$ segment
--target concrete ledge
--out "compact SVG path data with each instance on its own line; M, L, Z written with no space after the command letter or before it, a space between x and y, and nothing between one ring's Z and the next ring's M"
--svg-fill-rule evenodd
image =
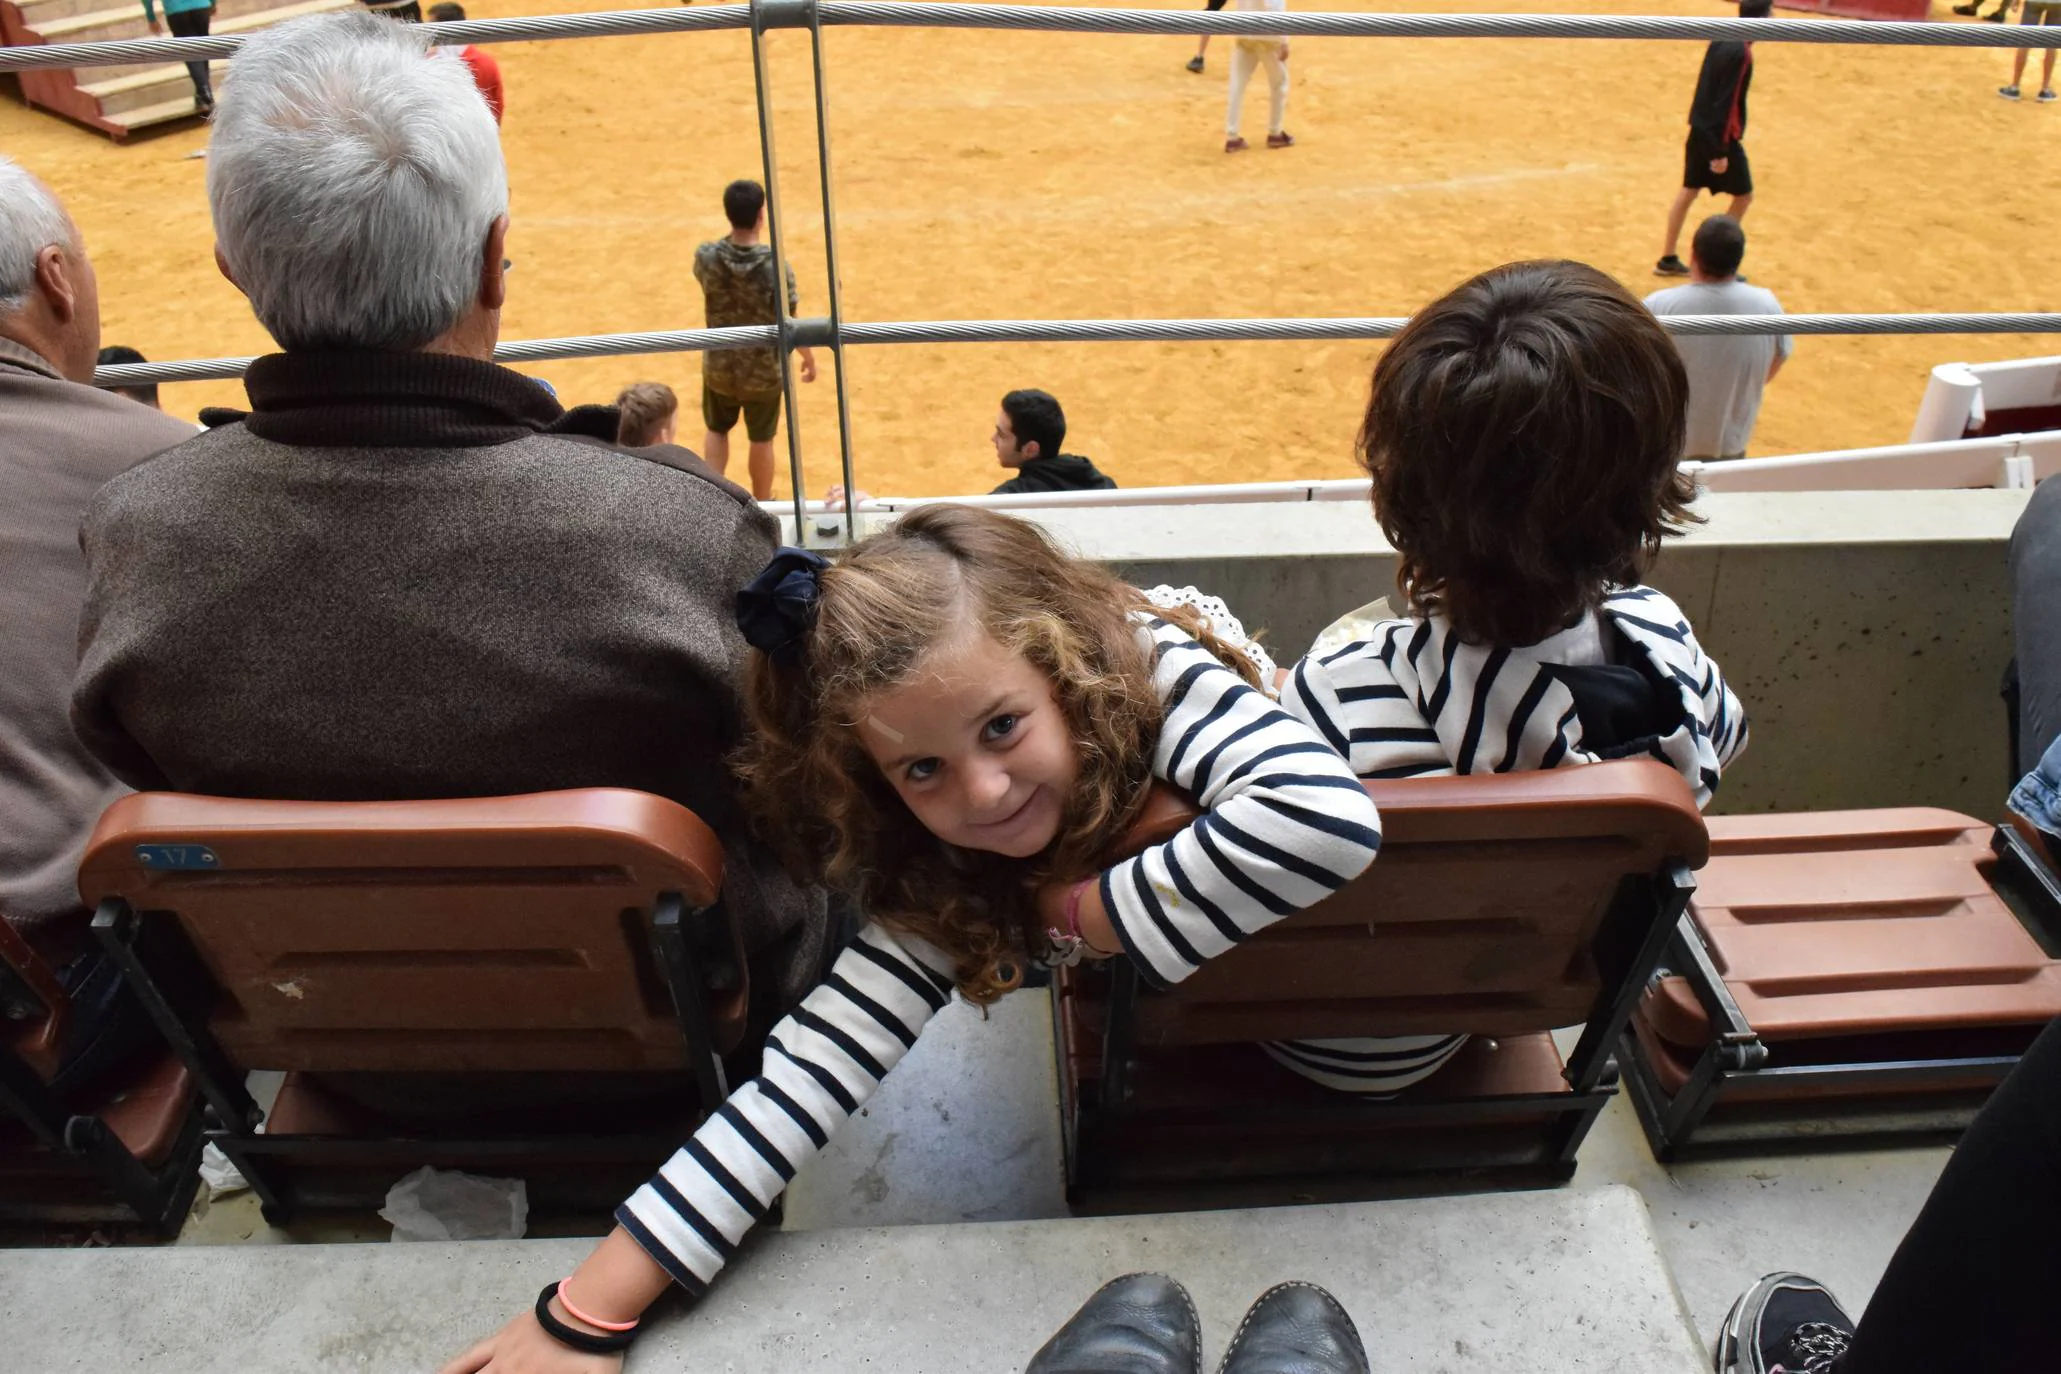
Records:
M1102 1281L1136 1269L1170 1271L1192 1291L1201 1313L1211 1368L1248 1303L1272 1283L1300 1276L1331 1287L1358 1322L1377 1370L1566 1371L1693 1374L1706 1363L1658 1252L1645 1205L1631 1188L1171 1216L861 1229L766 1235L748 1249L703 1305L660 1318L629 1359L629 1370L895 1371L899 1374L1008 1374L1026 1360ZM157 1374L429 1371L507 1318L583 1257L589 1243L575 1240L437 1245L361 1245L0 1252L0 1329L7 1331L7 1368L29 1370L147 1368Z

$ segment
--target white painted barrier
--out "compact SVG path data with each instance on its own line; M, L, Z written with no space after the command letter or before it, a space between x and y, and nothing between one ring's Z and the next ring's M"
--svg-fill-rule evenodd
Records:
M1946 363L1934 367L1908 442L1916 444L1956 440L1983 424L1989 412L2052 405L2061 402L2061 357L2044 357L1985 364Z

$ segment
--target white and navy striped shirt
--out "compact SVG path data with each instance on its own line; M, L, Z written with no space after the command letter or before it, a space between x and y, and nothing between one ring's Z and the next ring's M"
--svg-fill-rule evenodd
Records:
M1697 642L1680 609L1662 593L1641 585L1611 593L1591 621L1595 657L1569 655L1566 632L1522 649L1465 643L1440 617L1397 619L1376 624L1366 640L1297 664L1282 695L1282 706L1317 729L1363 778L1383 779L1544 769L1647 754L1675 767L1693 788L1699 806L1709 804L1722 770L1744 749L1748 735L1743 707ZM1265 1047L1278 1061L1329 1087L1370 1094L1391 1094L1433 1073L1466 1043L1464 1035L1286 1041ZM1649 706L1662 727L1617 739L1593 738L1583 719L1584 668L1569 663L1612 662L1634 669Z
M1125 948L1150 982L1170 985L1256 930L1318 901L1356 877L1373 859L1380 841L1376 809L1338 754L1175 626L1150 618L1139 630L1155 650L1155 683L1166 712L1152 758L1153 775L1190 795L1206 813L1175 838L1113 867L1102 878L1102 897ZM700 1294L800 1167L867 1098L953 993L952 962L930 944L872 923L837 960L828 978L768 1036L761 1076L737 1089L665 1166L617 1211L617 1220L680 1285Z

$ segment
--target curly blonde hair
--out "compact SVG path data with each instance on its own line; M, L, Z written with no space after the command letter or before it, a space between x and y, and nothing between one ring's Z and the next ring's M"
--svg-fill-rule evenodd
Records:
M1250 681L1257 677L1247 656L1220 643L1200 616L1189 610L1161 610L1098 564L1067 555L1028 522L970 507L934 504L854 546L822 573L815 620L793 655L750 654L745 695L755 729L735 760L754 822L796 875L848 893L872 919L930 942L954 960L960 992L985 1005L1022 982L1027 963L1044 945L1035 896L1047 882L1093 872L1110 844L1135 819L1146 797L1163 711L1153 680L1153 657L1130 616L1143 610L1177 623ZM856 736L869 699L911 680L928 652L973 626L1047 673L1079 759L1055 840L1039 855L1024 860L956 848L938 839L911 813Z

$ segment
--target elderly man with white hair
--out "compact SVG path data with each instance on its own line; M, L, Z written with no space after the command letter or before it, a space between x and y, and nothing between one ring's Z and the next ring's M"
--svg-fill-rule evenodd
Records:
M208 411L210 430L101 491L82 534L91 569L72 719L86 745L132 785L257 799L422 799L617 785L675 798L709 821L728 849L725 903L741 927L764 1025L815 982L827 939L822 895L796 887L748 837L723 761L742 729L733 597L775 551L777 526L754 502L680 447L615 448L616 411L595 405L564 412L540 384L492 363L506 289L507 179L494 119L456 52L430 53L421 30L354 10L291 21L255 34L237 56L211 125L207 177L219 266L282 349L248 368L249 412Z
M94 492L109 479L148 456L191 437L192 428L143 405L90 387L100 342L97 282L78 230L49 190L20 165L0 156L0 663L0 911L59 972L79 1004L72 1022L78 1031L66 1053L67 1081L91 1077L118 1046L94 1039L110 1029L116 985L111 968L93 954L75 876L86 837L106 806L125 790L80 744L67 719L79 614L88 580L77 531Z

